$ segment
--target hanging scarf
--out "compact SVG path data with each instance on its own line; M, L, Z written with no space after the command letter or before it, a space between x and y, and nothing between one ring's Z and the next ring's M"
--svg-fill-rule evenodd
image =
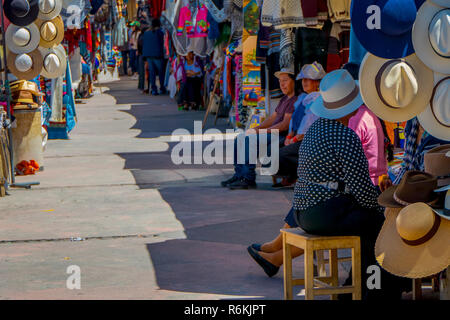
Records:
M280 61L279 61L281 69L285 68L293 70L294 68L295 63L294 50L294 35L292 31L292 29L284 29L281 31L280 48Z

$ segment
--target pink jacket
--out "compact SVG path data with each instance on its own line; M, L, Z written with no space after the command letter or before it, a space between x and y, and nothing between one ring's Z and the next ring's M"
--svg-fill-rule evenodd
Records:
M184 28L186 28L186 32L189 38L207 37L210 26L207 20L207 16L208 12L207 8L203 4L198 8L198 12L196 17L196 21L192 21L192 14L188 6L183 7L180 9L179 20L177 28L177 35L180 36L183 34Z

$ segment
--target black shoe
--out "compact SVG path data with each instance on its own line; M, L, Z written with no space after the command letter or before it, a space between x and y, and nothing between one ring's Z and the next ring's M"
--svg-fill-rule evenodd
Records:
M238 177L234 175L234 176L227 180L221 182L221 186L223 187L227 187L231 184L239 180L239 178Z
M263 245L259 244L254 243L254 244L251 245L252 248L257 251L262 251L261 246Z
M242 178L227 186L232 190L243 189L252 189L256 188L256 184L254 181L250 181L243 178Z
M152 91L152 95L154 96L158 96L160 94L158 92L154 91Z
M268 276L271 277L277 274L280 268L274 265L259 255L252 247L253 246L248 246L247 250L252 258L260 265Z

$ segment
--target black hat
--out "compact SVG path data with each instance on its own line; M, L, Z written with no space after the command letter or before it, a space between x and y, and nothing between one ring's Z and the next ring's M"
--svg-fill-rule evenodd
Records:
M32 23L37 19L39 12L39 0L4 0L4 9L6 17L10 20L12 24L19 26L24 26L28 25Z

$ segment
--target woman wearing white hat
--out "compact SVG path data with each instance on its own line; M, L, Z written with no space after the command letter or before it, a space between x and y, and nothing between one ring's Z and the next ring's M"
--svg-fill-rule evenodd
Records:
M370 178L367 160L360 140L354 131L347 127L349 120L363 103L358 86L347 70L337 70L330 73L322 79L320 87L321 96L312 104L311 109L320 118L310 128L306 134L300 147L299 156L298 180L295 188L293 206L286 220L290 220L290 226L299 226L308 233L320 235L359 235L361 239L361 261L363 277L367 277L366 268L376 264L373 248L379 231L384 221L383 208L377 204L378 193ZM268 276L276 275L283 261L282 250L269 251L258 251L253 245L247 249L253 259L261 266ZM383 289L370 291L363 285L363 298L374 298L397 299L401 297L400 285L394 284L387 273L382 273ZM303 254L302 250L292 248L293 257ZM366 279L362 279L362 283L366 284Z

